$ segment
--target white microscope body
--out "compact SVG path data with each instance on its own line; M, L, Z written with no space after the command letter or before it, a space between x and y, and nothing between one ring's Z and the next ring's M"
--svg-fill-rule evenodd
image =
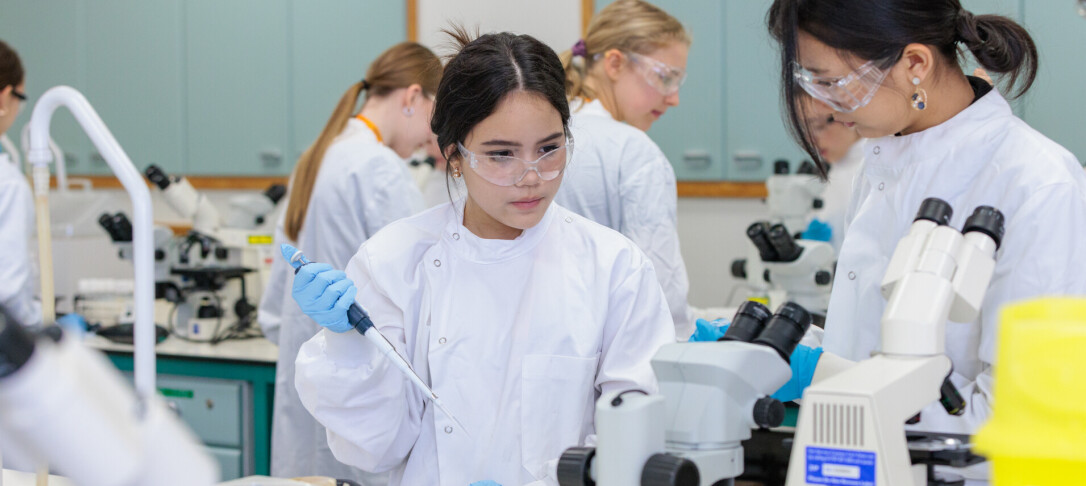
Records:
M171 177L153 164L145 172L146 177L157 186L169 205L184 217L192 221L192 231L176 247L175 255L171 255L172 273L195 285L186 292L185 302L178 303L174 317L176 328L190 339L201 340L214 339L224 320L232 319L247 320L255 317L255 303L260 301L274 256L271 235L255 231L275 209L275 204L285 195L285 186L274 185L262 194L234 196L229 202L229 210L224 218L206 196L196 191L189 181L182 177Z
M746 258L733 261L731 273L742 280L753 293L768 296L769 307L776 307L791 300L801 305L818 317L824 316L828 305L836 257L831 245L825 242L798 239L798 234L806 229L811 220L811 212L822 205L821 197L826 185L814 175L813 165L806 161L795 173L789 173L788 161L780 160L775 163L774 172L766 181L768 194L766 201L769 211L769 220L756 222L747 228L747 235L750 241Z
M788 358L810 323L810 315L797 304L787 303L774 317L762 304L747 301L741 306L723 340L715 342L679 343L662 346L653 359L652 365L660 386L659 394L648 395L636 390L604 394L596 403L596 448L571 448L561 457L558 469L561 486L581 486L594 483L600 486L711 486L741 475L744 469L742 441L751 438L753 428L780 426L784 416L784 405L769 396L792 378Z
M979 207L967 221L962 233L946 225L952 213L949 204L934 198L925 200L907 236L897 245L880 290L889 299L881 321L882 353L807 388L803 399L788 470L787 485L926 486L928 473L923 465L912 465L903 424L930 403L940 400L949 413L961 414L964 404L947 379L952 364L945 354L945 321L968 322L976 318L995 266L994 255L1003 234L1003 216L990 207Z

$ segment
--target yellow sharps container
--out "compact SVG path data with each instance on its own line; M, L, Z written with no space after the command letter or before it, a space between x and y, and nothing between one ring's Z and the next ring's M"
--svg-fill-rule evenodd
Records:
M988 457L992 465L992 486L1045 486L1086 484L1086 299L1044 298L1006 306L1001 317L996 365L992 417L973 438L977 452Z

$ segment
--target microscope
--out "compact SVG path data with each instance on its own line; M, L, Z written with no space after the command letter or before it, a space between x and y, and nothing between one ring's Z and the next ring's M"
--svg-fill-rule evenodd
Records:
M754 223L745 230L750 243L747 258L734 260L731 266L731 275L744 281L755 294L767 296L770 307L789 301L797 302L811 312L816 324L820 326L823 321L828 305L836 258L832 245L825 242L800 239L800 234L809 224L811 211L822 207L821 195L825 187L824 183L816 177L814 165L809 161L803 162L795 173L790 173L788 160L777 160L774 165L774 174L766 180L768 194L766 201L771 219Z
M995 254L1003 235L1003 216L998 210L985 206L977 207L960 232L947 225L953 212L949 204L933 197L923 201L908 234L898 243L880 287L888 301L881 322L881 353L808 387L804 395L787 475L787 486L839 484L843 485L920 486L931 484L954 484L954 480L933 478L935 464L946 464L960 467L982 461L958 440L929 439L915 447L909 442L903 425L916 422L920 410L938 400L949 414L960 415L966 405L948 378L952 365L945 353L946 321L971 322L977 317L995 267ZM937 444L946 444L946 452L933 449Z
M729 484L745 470L742 441L751 438L753 428L779 427L785 416L784 404L769 396L791 379L790 355L810 325L810 315L802 306L788 302L774 315L761 303L747 301L740 306L724 336L717 342L680 343L664 345L651 360L661 390L655 396L636 390L606 393L597 401L595 423L598 438L596 447L576 447L568 449L561 457L557 467L560 486L633 486L705 486Z
M214 340L223 329L224 320L236 318L236 327L244 331L255 318L256 306L251 302L259 300L274 257L271 235L256 232L286 193L285 185L277 184L270 186L264 193L231 197L228 203L229 209L224 218L206 196L196 191L187 179L169 175L156 165L149 165L144 174L161 192L168 204L184 217L192 221L192 229L177 242L169 273L183 281L184 297L171 312L171 323L189 339Z

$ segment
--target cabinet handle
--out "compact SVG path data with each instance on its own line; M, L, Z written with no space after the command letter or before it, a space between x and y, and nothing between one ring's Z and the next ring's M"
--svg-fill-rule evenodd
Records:
M756 151L738 151L733 154L734 167L738 170L745 171L754 171L760 169L763 165L763 158L761 154Z
M259 157L262 163L266 167L280 166L283 159L282 151L277 148L269 148L259 152Z

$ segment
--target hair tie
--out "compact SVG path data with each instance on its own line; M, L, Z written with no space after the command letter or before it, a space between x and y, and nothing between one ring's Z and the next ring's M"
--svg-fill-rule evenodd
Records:
M578 57L587 58L587 48L584 39L580 39L575 43L571 49L572 54L574 57Z
M365 78L361 82L361 88L364 92L365 91L369 90L372 86Z

